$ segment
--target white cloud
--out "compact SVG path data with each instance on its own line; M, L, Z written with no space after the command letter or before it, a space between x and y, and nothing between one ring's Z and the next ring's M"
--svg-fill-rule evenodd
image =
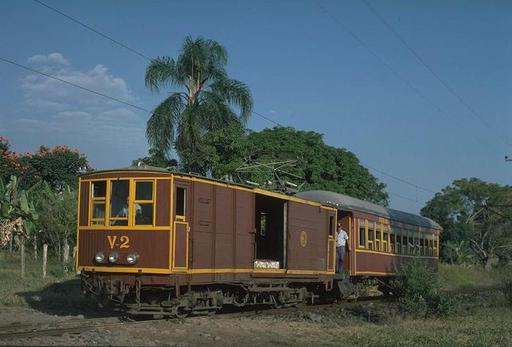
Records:
M147 115L124 105L36 73L27 75L20 80L20 85L24 98L24 104L17 119L7 120L10 129L18 134L24 133L31 136L37 136L40 144L58 143L72 144L81 148L103 148L114 153L86 153L94 161L95 156L114 156L119 162L123 157L123 163L117 165L128 165L130 160L145 153L146 143L144 134ZM29 63L46 72L51 71L52 75L61 79L110 96L138 105L139 101L133 94L123 78L112 75L104 65L98 64L91 69L80 69L75 67L60 53L52 53L47 55L37 54L28 59ZM101 159L97 162L106 161Z
M56 65L69 66L70 64L68 60L64 58L62 54L60 53L54 52L56 53L51 53L47 55L44 55L38 54L31 57L28 60L29 63L35 65L41 65L45 66L50 65Z

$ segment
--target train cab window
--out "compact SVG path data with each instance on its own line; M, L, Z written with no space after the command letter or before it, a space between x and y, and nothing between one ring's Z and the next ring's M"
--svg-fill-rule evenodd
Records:
M135 196L133 212L135 216L135 225L153 225L154 201L154 194L153 190L154 186L153 181L135 181Z
M110 199L110 225L115 226L128 226L128 216L129 186L129 180L117 180L111 182Z
M186 212L186 189L182 187L176 187L176 203L175 212L177 217L180 217L185 218Z
M359 220L359 247L361 248L365 248L366 246L366 228L365 221L363 220Z
M105 225L106 215L106 191L107 181L92 181L91 207L92 211L90 225Z
M334 220L334 216L329 216L329 236L334 236L335 226Z

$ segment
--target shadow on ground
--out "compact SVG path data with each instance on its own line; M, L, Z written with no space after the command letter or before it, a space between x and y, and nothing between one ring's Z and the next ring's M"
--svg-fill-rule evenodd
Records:
M107 308L100 308L95 300L88 298L81 292L79 279L72 279L51 284L39 290L22 292L18 292L17 295L22 297L31 308L44 313L59 316L75 316L82 315L86 318L92 318L114 316L119 315L111 309Z

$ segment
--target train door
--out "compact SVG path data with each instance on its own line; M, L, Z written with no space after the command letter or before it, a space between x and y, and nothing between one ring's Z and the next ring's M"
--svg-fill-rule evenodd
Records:
M352 244L352 240L354 236L352 230L352 213L343 211L338 211L338 223L340 223L343 230L347 232L349 238L345 247L345 253L343 263L343 271L350 272L351 259L350 255L353 250Z
M190 206L189 202L190 198L190 184L182 181L175 181L173 189L174 192L173 197L173 241L172 264L172 269L176 271L186 271L188 268L189 248L190 216Z

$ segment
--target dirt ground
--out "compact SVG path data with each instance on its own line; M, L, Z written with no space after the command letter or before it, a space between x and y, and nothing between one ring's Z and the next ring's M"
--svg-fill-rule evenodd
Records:
M344 317L347 322L356 319L361 322L381 319L374 303L352 305L348 308L344 306L303 306L291 309L274 311L264 310L258 313L253 311L221 314L205 317L191 317L180 320L148 320L115 324L120 320L114 316L100 318L104 324L115 323L105 328L100 328L76 334L65 333L61 336L46 336L31 338L19 338L7 340L0 340L0 345L117 345L136 346L140 345L153 346L159 345L172 346L276 346L343 345L342 333ZM49 327L58 327L71 322L78 324L87 324L96 318L86 318L82 315L72 316L54 315L23 307L0 307L0 326L19 323L39 325L44 324ZM374 310L375 314L370 313Z

